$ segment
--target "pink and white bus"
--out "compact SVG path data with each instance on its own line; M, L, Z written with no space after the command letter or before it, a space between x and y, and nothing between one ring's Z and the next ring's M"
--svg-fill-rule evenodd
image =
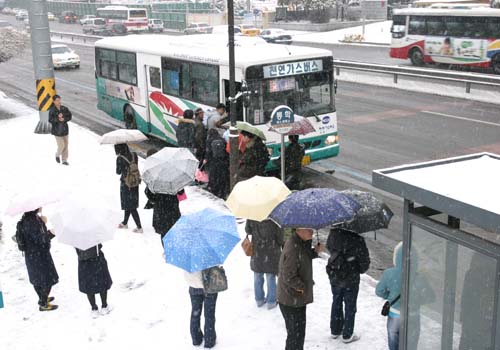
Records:
M148 30L148 18L146 9L142 8L131 8L124 6L105 6L107 7L97 9L96 13L96 17L105 19L109 23L121 23L125 25L128 32L144 32Z
M495 73L500 74L500 9L484 8L441 9L429 8L408 8L394 11L390 54L391 58L410 59L414 65L419 66L425 63L434 63L475 66L485 68L493 68Z

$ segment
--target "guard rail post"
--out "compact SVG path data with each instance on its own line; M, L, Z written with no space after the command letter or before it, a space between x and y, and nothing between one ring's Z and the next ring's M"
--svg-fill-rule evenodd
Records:
M466 82L466 93L470 93L471 91L471 82Z

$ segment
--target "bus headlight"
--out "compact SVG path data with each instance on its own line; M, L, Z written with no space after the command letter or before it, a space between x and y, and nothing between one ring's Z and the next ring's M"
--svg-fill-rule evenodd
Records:
M337 135L331 135L326 138L325 143L326 145L330 145L334 144L338 142L339 138Z

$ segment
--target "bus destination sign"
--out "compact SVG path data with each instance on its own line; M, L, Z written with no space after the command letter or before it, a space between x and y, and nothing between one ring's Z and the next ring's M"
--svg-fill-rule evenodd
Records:
M323 63L321 59L316 60L311 60L295 62L277 64L265 66L263 68L264 74L264 78L282 77L287 76L309 73L318 72L323 70Z

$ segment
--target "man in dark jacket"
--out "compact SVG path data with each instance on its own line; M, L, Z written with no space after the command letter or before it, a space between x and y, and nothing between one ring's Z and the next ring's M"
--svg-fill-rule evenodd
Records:
M196 130L195 125L193 119L193 110L185 110L183 114L183 118L178 119L179 123L177 127L176 134L178 146L181 147L188 148L195 155L196 143Z
M323 249L319 244L314 250L311 246L313 231L312 229L301 228L297 230L286 242L281 255L279 267L278 290L278 302L286 325L287 333L286 346L285 350L303 350L304 344L306 325L306 306L313 302L313 276L312 259L317 257L319 252Z
M203 123L204 115L204 110L198 107L195 111L195 118L194 122L195 126L195 141L196 145L195 146L196 152L195 157L200 161L200 165L203 160L206 147L207 131Z
M336 340L341 334L343 343L350 343L359 340L359 336L354 334L354 329L357 299L359 290L360 276L368 270L370 263L369 252L363 237L355 233L339 228L331 229L327 242L327 248L331 254L326 269L330 280L333 297L330 325L332 337ZM345 305L345 315L344 312L344 303Z
M264 176L266 166L269 159L269 154L265 145L259 137L245 131L241 131L245 145L245 149L241 158L237 176L238 182L246 180L258 175L259 176Z
M278 227L272 220L266 220L259 222L251 220L247 220L245 229L246 233L252 237L253 253L250 262L251 269L254 273L254 286L255 298L258 308L267 303L267 308L272 309L277 306L276 299L276 280L279 270L279 263L284 236L283 230ZM263 287L265 277L267 284L267 298L266 296Z
M68 157L68 137L69 131L68 122L72 119L72 115L68 108L61 105L61 98L59 95L55 95L53 99L54 101L53 105L49 113L49 121L52 126L51 134L55 136L57 144L56 162L60 163L62 157L62 164L69 165L67 161Z
M299 190L302 179L302 160L304 156L305 152L303 147L298 143L299 137L298 135L288 135L289 144L286 148L285 155L285 183L290 190Z

